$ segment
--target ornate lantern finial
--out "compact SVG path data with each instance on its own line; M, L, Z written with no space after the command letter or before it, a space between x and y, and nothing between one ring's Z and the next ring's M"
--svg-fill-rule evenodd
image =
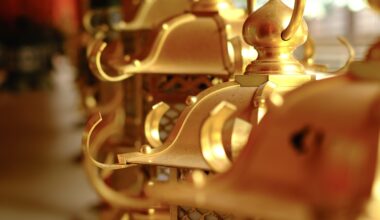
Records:
M304 66L294 58L292 54L295 49L306 42L308 34L308 29L306 23L302 17L306 1L296 0L294 11L288 7L280 0L271 0L261 8L251 14L245 22L243 29L243 35L246 42L257 50L259 55L257 60L252 62L246 69L246 74L284 74L288 75L304 73Z

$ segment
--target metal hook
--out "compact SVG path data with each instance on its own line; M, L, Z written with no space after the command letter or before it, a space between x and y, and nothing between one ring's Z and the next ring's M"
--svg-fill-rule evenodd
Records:
M299 27L303 21L303 17L305 8L306 0L295 0L295 2L292 16L290 22L288 26L282 33L282 39L285 41L287 41L291 39L297 31Z
M329 73L336 74L344 72L348 70L350 65L355 58L355 51L352 46L347 39L341 36L337 38L340 42L341 43L345 46L348 52L349 57L348 58L344 66L340 68L337 70L329 72Z
M302 62L305 66L307 68L331 74L337 74L348 71L349 66L355 58L355 52L352 46L348 41L348 40L343 37L339 37L337 38L340 42L347 50L349 55L347 60L344 66L343 66L337 70L333 71L328 71L326 66L324 65L314 64L315 48L315 44L311 36L309 36L307 41L304 45L304 56L302 60Z
M85 157L89 159L93 164L99 168L104 169L111 169L113 170L124 169L135 165L117 164L105 164L98 161L93 157L91 150L91 143L90 145L92 135L95 129L102 121L102 116L100 112L99 114L95 114L90 120L91 123L91 121L95 121L92 125L88 126L87 127L83 135L83 140L82 144L84 149L83 150ZM98 142L102 142L115 132L114 126L112 123L111 125L105 128L103 128L101 135L98 135L97 143ZM120 121L120 117L116 117L114 120L116 123Z
M144 130L146 138L150 145L155 148L160 146L164 143L160 140L160 136L159 127L161 119L170 108L170 106L164 102L160 102L152 107L152 110L147 114L145 122Z
M159 205L145 198L138 198L130 196L120 193L116 191L106 184L99 173L97 169L99 162L96 162L97 166L94 166L94 160L89 152L87 144L84 150L85 155L84 166L87 175L91 183L99 195L105 200L114 206L122 208L128 208L143 209L150 208L154 206L159 206ZM92 151L93 154L98 154L100 148L104 142L107 138L103 135L94 140ZM96 121L89 131L84 139L84 143L88 143L93 130L102 120L100 113L97 118L93 117L92 119L96 119ZM109 126L113 129L107 129L107 131L103 131L108 133L113 130L114 130L114 126ZM108 165L103 165L99 168L103 168L104 166L111 167ZM121 118L115 118L116 121ZM132 167L130 164L128 167ZM110 168L115 168L114 166Z
M107 46L107 43L104 42L103 39L99 38L95 39L93 43L91 43L91 50L89 54L89 66L95 76L97 76L100 80L112 82L119 82L130 77L134 75L133 73L124 73L120 75L114 76L110 76L103 68L101 61L101 57L103 52Z
M202 126L201 131L201 147L203 156L208 163L212 169L218 172L223 172L227 170L231 165L230 160L226 154L223 144L222 136L224 124L237 110L236 106L230 103L223 101L212 110L209 117Z

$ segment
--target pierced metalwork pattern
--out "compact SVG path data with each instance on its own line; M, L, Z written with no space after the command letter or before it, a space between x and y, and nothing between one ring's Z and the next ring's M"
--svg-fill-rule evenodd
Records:
M160 136L161 140L165 140L168 136L173 128L175 124L177 119L183 110L186 106L187 105L180 103L176 103L178 104L173 104L170 109L163 117L160 123Z
M224 214L217 212L208 210L189 207L179 206L177 206L177 219L184 220L233 220L234 216L230 214ZM177 179L177 181L181 182L182 181L188 181L191 177L190 178L192 171L191 169L179 169L177 173L178 174ZM205 171L206 176L207 175L213 175L210 173Z
M213 77L202 75L195 76L173 75L165 75L163 76L150 76L147 81L146 88L147 94L151 95L153 99L152 100L153 103L156 103L160 101L164 101L169 104L176 103L184 103L187 97L196 95L205 89L225 80L217 77Z
M224 215L211 211L202 209L183 207L178 207L178 219L183 220L231 220L234 218L230 215Z

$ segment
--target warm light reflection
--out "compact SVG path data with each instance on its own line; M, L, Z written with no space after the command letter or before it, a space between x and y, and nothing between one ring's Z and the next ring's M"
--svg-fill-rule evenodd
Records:
M135 61L133 62L136 67L140 67L141 65L141 61L137 60L133 60Z
M151 215L155 214L155 209L151 208L148 209L148 214Z
M226 156L225 153L224 149L222 145L215 145L212 149L212 150L214 154L214 156L215 156L219 158L225 159Z
M192 172L192 178L193 182L196 187L202 187L204 186L206 182L206 178L204 173L203 172L199 170L196 170Z
M167 30L169 27L169 25L165 23L162 25L163 30Z
M231 62L234 62L235 58L235 53L233 44L229 41L227 43L227 49L229 57Z
M265 115L267 111L267 110L265 106L266 105L260 105L258 109L258 121L256 122L260 123L262 119Z
M284 101L283 97L279 94L277 93L273 93L269 96L271 97L269 98L272 103L276 106L278 107L283 105Z
M380 134L378 135L379 137L378 144L378 148L377 167L375 177L375 181L372 190L372 196L374 200L380 201Z
M253 48L251 47L247 48L243 48L241 52L242 55L245 61L246 60L252 61L256 59L258 55L257 51Z
M230 8L230 4L227 2L222 2L218 3L218 6L217 6L219 10L225 10L229 8Z
M232 155L233 159L237 158L237 157L242 149L244 148L248 141L252 128L252 124L246 121L239 118L236 118L234 122L232 135L231 140Z

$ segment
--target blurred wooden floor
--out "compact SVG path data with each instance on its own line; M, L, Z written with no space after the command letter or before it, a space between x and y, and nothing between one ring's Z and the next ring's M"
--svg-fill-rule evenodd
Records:
M80 164L73 163L73 159L80 151L82 128L78 126L83 117L79 110L79 98L74 83L74 74L64 58L56 60L59 70L54 73L54 90L49 92L38 92L14 94L0 94L0 219L13 220L27 219L31 220L96 219L88 212L89 208L97 202L97 198L89 184Z

